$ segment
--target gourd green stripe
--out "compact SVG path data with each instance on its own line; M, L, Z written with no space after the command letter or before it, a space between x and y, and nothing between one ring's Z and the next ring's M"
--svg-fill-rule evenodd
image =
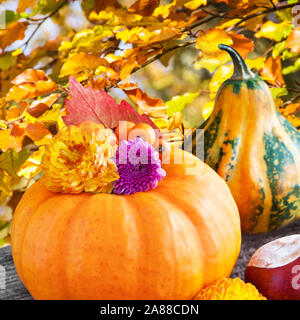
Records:
M273 133L270 134L266 133L264 134L265 152L266 150L264 159L266 163L268 179L269 180L272 194L272 205L269 226L270 230L276 229L282 225L286 221L293 220L291 219L297 215L297 209L300 210L300 185L296 184L292 190L285 195L281 189L281 184L284 184L286 168L290 164L295 165L295 161L293 156L282 141L278 140L278 137Z
M224 45L219 45L221 49L226 51L231 55L234 66L233 76L222 84L217 92L214 110L204 126L204 159L228 184L239 208L243 232L263 232L279 228L300 217L300 133L277 110L270 91L266 83L258 76L251 72L241 57L234 49ZM193 150L198 140L197 136L193 136Z

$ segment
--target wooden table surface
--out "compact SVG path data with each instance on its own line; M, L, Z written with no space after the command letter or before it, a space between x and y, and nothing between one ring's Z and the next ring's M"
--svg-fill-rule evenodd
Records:
M31 300L33 299L19 279L14 266L11 254L11 250L10 246L8 246L0 249L0 300ZM243 235L242 247L238 261L232 273L231 278L239 277L243 279L245 268L250 258L257 248L268 242L281 237L293 234L300 234L300 219L286 227L276 231L271 232L267 234L249 235ZM4 284L3 277L5 273L5 282ZM3 288L5 283L5 289Z

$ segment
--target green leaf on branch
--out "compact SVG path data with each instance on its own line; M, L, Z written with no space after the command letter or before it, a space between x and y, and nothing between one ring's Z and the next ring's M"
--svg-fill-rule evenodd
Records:
M294 64L288 66L282 69L282 74L285 75L295 72L299 71L300 69L300 58L298 58L294 63Z
M181 112L188 104L192 103L195 99L195 98L199 96L200 92L195 92L197 93L186 93L182 95L175 96L170 100L166 102L168 116L172 116L174 112Z
M289 21L284 21L280 23L275 23L271 21L267 21L267 22L263 24L259 32L258 32L254 35L258 38L262 38L262 37L273 40L278 41L280 41L285 38L290 34L293 29L293 24Z
M7 27L10 23L11 23L19 19L20 17L20 16L17 12L10 10L6 10L5 13L5 22Z
M288 94L288 89L287 91L286 87L279 87L277 88L270 88L272 94L274 99L276 99L280 97L284 96Z

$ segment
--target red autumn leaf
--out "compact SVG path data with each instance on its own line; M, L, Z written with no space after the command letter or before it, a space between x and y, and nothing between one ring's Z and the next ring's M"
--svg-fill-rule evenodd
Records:
M124 100L119 104L108 94L102 90L100 91L95 90L90 87L83 87L74 77L70 76L69 79L69 84L71 99L65 101L67 109L69 113L68 115L63 117L64 122L68 125L76 125L84 121L91 121L102 124L108 128L115 128L118 124L118 122L124 120L136 123L146 123L150 125L154 128L156 128L156 126L148 116L144 114L140 115L129 103Z

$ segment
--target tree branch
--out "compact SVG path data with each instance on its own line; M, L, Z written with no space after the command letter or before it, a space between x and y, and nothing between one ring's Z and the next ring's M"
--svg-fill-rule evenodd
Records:
M253 18L270 13L277 11L286 9L294 7L297 4L295 3L291 4L288 4L276 6L269 9L267 9L263 11L249 15L245 17L235 24L233 27L237 27L238 26L244 22Z
M216 16L212 16L206 19L201 20L190 26L189 29L193 29L197 27L213 20L217 17Z
M191 41L179 44L175 46L164 50L162 53L158 54L152 58L150 59L144 64L139 68L137 68L137 70L132 71L135 72L140 69L145 67L150 64L156 60L160 59L162 57L166 54L177 49L186 47L191 45L195 43L195 40L193 40Z
M131 73L132 74L136 72L150 64L157 60L158 60L166 54L177 49L186 47L191 45L195 43L196 39L191 41L179 44L175 46L164 50L159 54L158 54L150 59L145 63L141 66L134 69ZM106 89L103 89L107 91L109 90L118 84L121 80L120 80L113 84L112 84L104 88Z
M185 31L186 33L189 29L193 29L212 20L216 18L224 18L237 19L241 19L240 21L236 23L233 27L235 27L246 21L259 16L267 14L273 12L290 8L294 7L297 4L293 3L295 4L287 4L273 7L265 10L245 17L231 16L227 16L226 13L215 14L203 9L202 10L208 14L212 16L211 17L199 21L192 25L186 30ZM155 56L148 60L145 64L138 68L134 69L132 73L133 73L159 59L169 52L170 52L177 49L189 46L195 43L196 39L191 41L180 44L173 47L165 50L161 53Z
M276 6L273 0L269 0L272 5L272 6L275 10Z
M300 99L300 94L299 94L295 96L288 101L285 102L281 107L281 108L285 108L286 106L290 104L297 103Z
M36 27L29 37L23 45L24 49L22 50L26 50L30 42L35 35L38 31L39 29L46 20L56 14L68 1L69 0L65 0L52 12L40 20Z
M202 9L202 11L209 15L210 15L216 18L218 17L219 18L237 19L243 19L243 17L239 16L234 16L226 15L226 13L216 13L209 11L205 9Z
M276 6L272 0L270 0L271 4L272 4L272 8L268 8L265 10L249 15L244 17L238 16L234 16L226 15L226 13L217 13L211 12L206 9L202 9L202 11L206 13L212 17L209 19L200 21L197 25L197 23L194 25L190 28L194 28L202 24L210 21L214 18L238 19L240 19L240 21L235 24L231 29L238 26L244 22L253 18L270 13L277 11L286 9L294 7L297 3L280 5Z

